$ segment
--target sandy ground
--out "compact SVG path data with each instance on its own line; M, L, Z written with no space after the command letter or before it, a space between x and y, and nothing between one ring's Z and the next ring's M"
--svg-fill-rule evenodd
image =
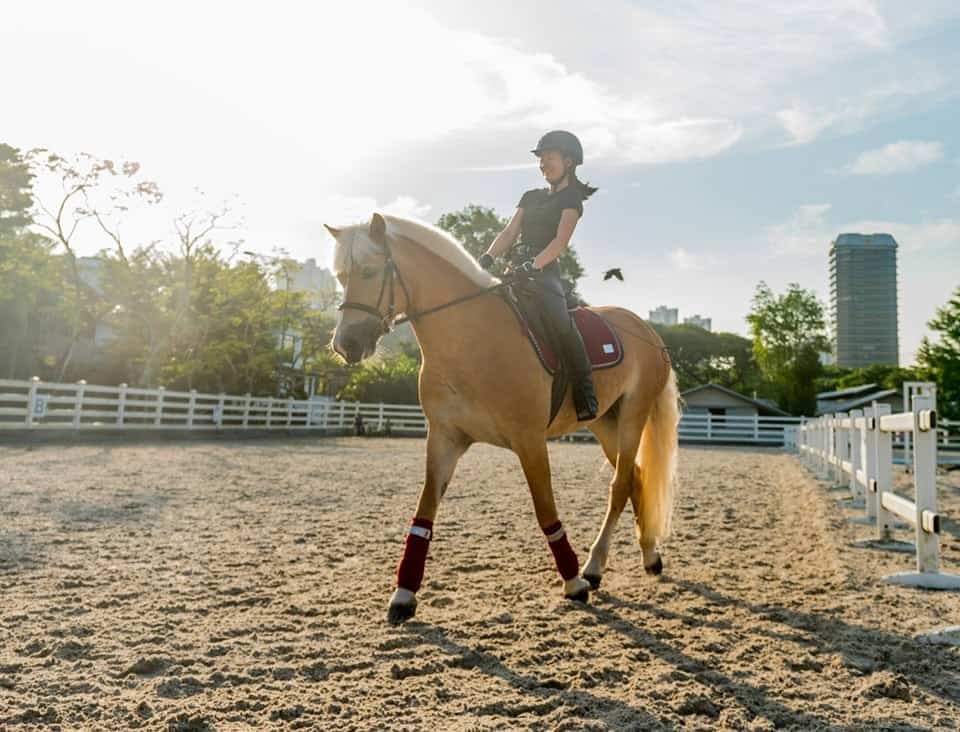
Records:
M604 584L586 606L565 602L513 454L480 445L467 452L442 506L416 619L399 628L386 625L385 612L405 524L414 507L422 470L422 441L345 438L95 446L0 447L0 728L215 730L254 729L514 729L553 730L744 729L955 729L960 723L960 649L922 645L912 638L918 632L960 621L960 596L885 586L882 574L911 567L912 557L851 547L871 530L847 522L842 493L814 482L791 456L772 450L684 448L674 534L665 547L666 574L659 580L645 577L629 517L621 522ZM609 476L595 444L551 446L560 512L582 561L602 519ZM960 573L960 523L953 520L943 535L943 569ZM960 519L960 472L941 475L943 509Z

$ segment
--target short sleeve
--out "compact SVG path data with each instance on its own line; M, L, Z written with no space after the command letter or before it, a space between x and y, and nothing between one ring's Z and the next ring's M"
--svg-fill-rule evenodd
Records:
M569 185L562 191L564 199L560 201L561 209L573 209L577 211L578 217L582 217L583 213L582 197L579 191L573 186Z
M524 208L531 203L532 194L535 193L535 190L527 190L522 196L517 205L517 208Z

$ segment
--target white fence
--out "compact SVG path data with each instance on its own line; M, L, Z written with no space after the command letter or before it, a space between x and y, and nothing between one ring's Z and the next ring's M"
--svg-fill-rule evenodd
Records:
M930 392L914 395L911 412L891 414L889 405L874 404L869 409L827 415L802 425L799 432L798 446L802 462L819 477L848 487L854 507L865 507L867 522L876 525L876 535L871 544L879 548L898 549L904 544L892 541L895 517L899 517L915 530L915 543L909 549L916 552L917 572L888 575L885 579L890 583L936 589L960 589L960 577L939 572L939 536L942 519L936 508L937 430L935 399ZM912 500L893 492L893 436L897 433L911 434L914 496Z
M215 394L129 387L123 384L117 387L90 385L83 381L72 384L42 382L36 378L30 381L0 380L0 430L170 430L211 431L231 429L250 430L339 430L352 429L356 416L361 416L368 430L389 431L395 434L425 434L426 422L421 409L415 405L368 404Z
M427 422L419 406L285 399L153 389L91 385L83 381L72 384L42 382L36 378L30 381L0 380L0 430L48 429L92 430L154 429L161 430L350 430L359 414L368 432L423 436L427 429ZM680 441L778 446L795 444L800 418L787 417L733 416L685 413L679 427ZM567 437L594 439L589 430L581 430Z
M797 417L778 417L715 415L707 413L683 413L679 426L679 438L681 442L699 442L741 444L749 444L793 447L796 443L796 435L802 420ZM567 436L568 439L594 439L592 433L586 429L581 429Z

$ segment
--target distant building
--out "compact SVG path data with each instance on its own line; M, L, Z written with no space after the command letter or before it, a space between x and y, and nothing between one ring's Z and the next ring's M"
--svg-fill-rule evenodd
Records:
M884 389L874 383L870 383L838 390L818 393L816 397L816 416L838 412L848 412L852 409L862 409L870 406L875 401L880 404L889 404L893 413L903 412L903 396L897 389Z
M664 306L660 306L653 310L649 311L649 321L652 323L667 326L674 326L678 324L678 308L668 308Z
M332 312L336 303L337 281L333 275L328 269L318 266L314 257L302 262L289 261L291 278L290 290L305 293L311 306L315 309Z
M695 315L690 316L683 319L683 324L699 327L707 331L712 331L712 319L695 314Z
M845 367L864 367L877 364L898 366L897 243L890 234L863 235L846 233L839 235L831 245L829 253L831 337L835 364Z
M762 416L789 416L787 412L781 410L773 400L752 398L725 387L712 383L708 383L684 391L681 395L685 403L684 414L709 414L716 418L731 416L741 417Z

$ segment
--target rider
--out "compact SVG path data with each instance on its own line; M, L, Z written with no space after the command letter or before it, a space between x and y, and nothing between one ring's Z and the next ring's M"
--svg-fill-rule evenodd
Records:
M595 419L598 409L591 373L591 366L581 336L568 311L557 259L567 247L583 210L582 201L598 190L576 178L576 166L583 163L583 149L577 137L569 132L555 129L542 136L533 152L539 159L540 169L550 188L527 190L521 198L513 218L478 261L484 269L490 269L495 257L511 249L509 260L514 269L530 272L533 276L532 289L539 311L559 346L560 356L571 379L577 418L581 421Z

